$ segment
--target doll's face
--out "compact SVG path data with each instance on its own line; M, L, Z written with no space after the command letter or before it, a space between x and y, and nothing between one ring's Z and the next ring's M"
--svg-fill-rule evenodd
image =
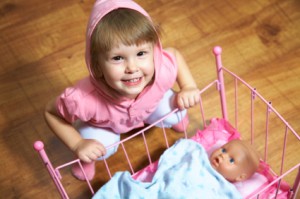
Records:
M241 141L233 140L229 142L213 152L210 157L210 161L213 168L220 173L223 177L232 182L244 180L249 177L251 169L250 168L248 168L253 166L253 164L249 162L251 154L251 153L250 149L245 146L244 145Z
M123 96L133 99L137 97L143 90L152 80L154 75L154 46L152 42L146 42L139 45L135 45L127 46L122 44L114 46L108 53L101 67L103 74L104 79L109 86Z

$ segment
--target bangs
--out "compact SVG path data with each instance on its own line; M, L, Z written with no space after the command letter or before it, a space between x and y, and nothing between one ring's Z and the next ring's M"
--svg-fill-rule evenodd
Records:
M148 42L157 43L159 40L159 35L158 28L154 26L152 22L145 16L137 11L129 9L118 9L109 13L105 16L103 18L96 27L92 35L91 44L92 49L93 53L104 53L109 51L116 45L121 43L128 46L133 45L140 45L141 43Z

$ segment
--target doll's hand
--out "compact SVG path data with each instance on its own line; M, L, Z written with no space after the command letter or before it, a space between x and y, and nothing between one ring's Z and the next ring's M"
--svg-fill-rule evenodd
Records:
M106 154L106 150L102 143L98 142L97 140L89 139L82 139L76 146L74 150L79 159L83 161L88 163L94 161L98 158Z
M194 106L199 103L200 99L199 90L195 87L190 87L188 88L182 88L180 92L178 93L176 97L177 105L180 110L187 109Z

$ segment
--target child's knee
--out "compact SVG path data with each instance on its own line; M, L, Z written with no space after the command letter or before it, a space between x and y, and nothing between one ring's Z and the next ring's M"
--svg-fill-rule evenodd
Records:
M163 98L160 102L158 106L154 112L145 120L145 123L151 124L155 122L159 119L165 116L175 109L175 98L176 94L173 90L169 89L165 94ZM186 109L181 111L178 111L167 117L163 122L165 127L169 128L178 123L184 118L187 113ZM155 126L161 127L161 125L160 123Z
M163 122L170 127L174 125L179 123L186 115L187 114L187 110L181 110L183 111L178 111L174 113L165 119Z

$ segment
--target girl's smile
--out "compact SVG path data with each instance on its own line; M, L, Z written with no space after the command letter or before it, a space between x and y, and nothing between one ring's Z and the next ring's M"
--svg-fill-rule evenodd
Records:
M126 80L121 80L123 81L125 85L130 86L134 86L140 84L142 81L142 77L137 77L139 78L135 78Z

